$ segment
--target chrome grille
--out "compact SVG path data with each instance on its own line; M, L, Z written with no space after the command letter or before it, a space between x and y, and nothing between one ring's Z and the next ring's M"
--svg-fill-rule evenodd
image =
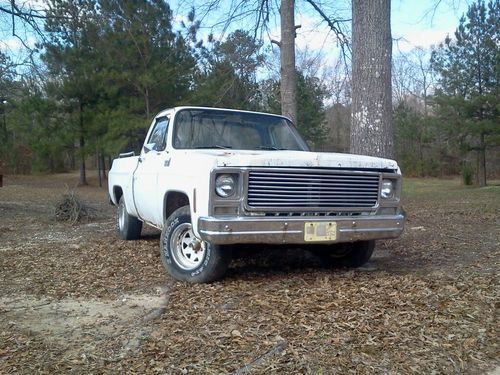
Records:
M379 174L375 172L363 172L331 170L276 170L253 170L249 172L247 204L250 209L267 209L280 211L298 208L310 210L315 209L327 210L344 209L364 209L374 207L377 203L379 188Z

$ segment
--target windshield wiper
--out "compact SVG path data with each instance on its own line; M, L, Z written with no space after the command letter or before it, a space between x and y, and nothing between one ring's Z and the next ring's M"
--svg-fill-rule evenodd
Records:
M200 146L194 148L196 149L231 149L232 147L233 146L219 145L213 145L209 146Z
M260 146L257 146L256 149L265 150L284 150L286 149L280 148L278 148L274 146L270 145L264 145Z

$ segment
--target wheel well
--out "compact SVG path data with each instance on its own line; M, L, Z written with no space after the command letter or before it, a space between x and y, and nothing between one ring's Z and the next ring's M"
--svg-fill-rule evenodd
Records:
M121 197L122 197L123 193L122 188L119 186L114 186L113 189L113 193L117 203L119 202Z
M189 205L189 198L185 193L173 191L174 192L169 192L165 195L164 202L164 221L177 209L184 206Z

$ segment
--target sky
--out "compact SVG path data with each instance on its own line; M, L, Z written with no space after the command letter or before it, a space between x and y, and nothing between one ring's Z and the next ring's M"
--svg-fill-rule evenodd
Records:
M452 36L459 23L459 19L466 11L471 0L392 0L391 7L391 20L392 34L394 41L394 53L407 52L416 47L428 48L444 40L447 35ZM303 26L298 30L296 43L298 48L302 49L307 48L314 51L326 51L326 55L335 50L336 40L325 24L321 22L314 10L303 0L297 0L296 23ZM22 58L23 45L19 39L12 36L11 26L7 24L8 19L2 17L0 29L0 50L18 58ZM350 18L349 0L338 0L330 3L335 5L336 9L332 8L341 17ZM34 46L35 38L22 30L18 29L18 32L29 46ZM279 27L274 25L271 29L271 37L279 40ZM40 0L32 0L28 2L38 5L45 2ZM181 20L185 14L177 14L174 19ZM317 0L318 4L323 3L327 8L329 2ZM172 5L174 12L180 8ZM174 0L172 4L183 0ZM7 0L0 0L3 5ZM186 13L185 8L181 11Z
M459 25L459 21L463 14L466 13L470 1L462 0L450 0L446 1L432 0L393 0L392 4L391 19L391 23L393 39L397 40L394 47L399 47L400 50L404 52L416 47L420 47L427 48L433 45L437 45L444 40L447 35L453 36L454 32Z
M392 0L391 7L391 29L394 42L393 52L407 52L416 47L421 47L426 49L443 41L447 35L453 36L455 30L458 26L460 18L466 11L471 1L465 0ZM329 33L325 25L318 25L318 17L310 11L300 12L296 16L296 23L303 25L298 31L297 42L298 48L321 48L326 49L330 46L335 44L334 36ZM340 15L350 19L351 15L347 4L340 12ZM343 4L340 0L335 4Z

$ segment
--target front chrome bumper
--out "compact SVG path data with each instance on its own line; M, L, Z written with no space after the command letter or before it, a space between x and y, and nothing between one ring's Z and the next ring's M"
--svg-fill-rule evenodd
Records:
M387 216L383 215L344 217L229 217L225 218L201 217L198 221L198 231L203 240L216 244L234 244L253 243L276 244L302 244L352 242L352 241L396 238L403 232L405 219L404 212L399 214ZM336 239L332 241L318 241L310 242L305 240L305 225L312 222L336 222Z

